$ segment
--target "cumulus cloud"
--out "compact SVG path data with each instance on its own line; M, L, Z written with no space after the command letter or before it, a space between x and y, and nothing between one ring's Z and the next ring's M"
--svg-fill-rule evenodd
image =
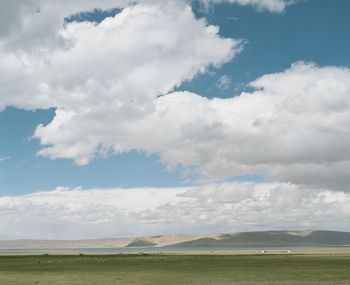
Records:
M184 81L192 79L196 74L203 72L210 66L218 66L229 60L241 49L239 40L221 38L218 34L218 26L208 26L204 19L196 19L189 6L170 1L164 4L140 4L128 7L114 17L110 17L98 24L90 22L68 23L59 31L66 48L37 53L33 51L20 52L1 50L0 70L2 75L0 79L0 107L13 106L30 109L55 107L75 112L85 112L98 106L104 105L122 113L129 112L131 117L146 112L151 108L149 100L170 91Z
M115 134L110 125L122 125L126 120L129 125L134 121L139 121L155 110L153 99L162 94L166 94L184 81L192 79L196 74L204 72L210 66L218 66L228 61L241 50L241 41L221 38L218 34L218 26L208 26L204 19L196 19L189 6L171 2L160 4L149 3L129 6L116 16L107 18L99 24L88 22L67 24L60 32L67 48L45 53L25 52L19 53L2 51L3 55L0 61L0 108L11 106L28 109L57 107L56 118L49 127L38 127L36 134L44 145L53 142L53 147L42 151L41 154L54 158L59 157L72 158L79 164L86 164L95 156L95 152L103 153L111 147L110 143L101 141L93 133L97 126L102 133L110 133L114 138ZM83 125L89 125L92 129L91 135L76 133L77 143L66 148L69 139L62 132L56 132L58 126L81 119ZM124 151L121 147L113 145L117 152ZM84 139L85 143L81 144L80 139ZM55 131L49 135L50 129ZM75 134L72 129L69 134Z
M231 232L249 230L282 229L317 229L350 230L348 221L350 217L350 211L349 207L350 197L348 193L324 190L320 191L286 183L224 183L196 187L180 188L101 189L94 189L90 190L58 188L52 191L33 193L28 195L8 197L0 197L0 210L1 216L0 233L0 239L17 238L84 238L134 236L161 234L177 234L181 233L200 234L218 232Z
M142 150L148 153L158 153L163 163L169 166L195 167L202 181L222 179L233 176L255 173L264 175L273 180L333 189L349 190L349 176L347 172L350 162L349 144L350 140L350 70L346 68L330 67L319 67L311 63L298 62L285 71L263 76L250 84L255 91L227 99L216 98L208 99L189 92L175 92L154 100L154 109L138 117L124 116L108 106L87 112L76 113L65 110L58 110L53 122L46 126L40 126L35 133L42 143L51 145L40 153L53 158L62 157L74 158L77 162L86 162L99 151L106 152L111 150L115 153L125 152L135 149Z

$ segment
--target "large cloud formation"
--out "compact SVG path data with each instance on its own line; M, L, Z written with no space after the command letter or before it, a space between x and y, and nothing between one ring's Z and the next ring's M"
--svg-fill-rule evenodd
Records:
M218 27L208 26L204 19L196 19L190 7L182 2L172 1L161 3L145 0L146 4L129 5L114 17L108 17L100 23L84 22L67 23L58 33L63 45L54 49L44 49L42 44L25 50L6 49L12 38L6 38L1 42L0 79L0 109L9 106L30 109L57 107L57 116L51 126L64 117L66 122L80 118L93 129L100 128L102 122L108 123L99 131L114 134L110 127L141 120L155 109L154 99L161 95L166 94L184 81L192 79L196 74L203 72L210 66L218 66L228 61L241 50L241 40L221 38L218 34ZM85 143L67 146L69 138L59 132L46 137L51 127L43 128L39 127L36 134L45 144L55 140L53 148L43 151L44 156L73 158L78 164L85 164L93 158L97 148L104 151L111 146L108 142L104 143L92 134L87 136L83 135ZM61 146L67 149L66 154L59 150Z
M350 69L331 66L321 67L313 63L297 62L285 71L265 75L250 83L251 90L227 99L217 98L210 99L185 91L174 91L178 86L213 67L219 67L233 58L244 48L241 39L222 38L217 27L195 17L188 1L128 0L73 1L19 0L2 3L0 16L0 111L9 106L31 110L41 108L56 108L56 115L51 123L37 127L34 135L44 147L39 154L53 159L68 158L80 165L88 164L96 157L138 150L148 154L158 154L162 162L170 168L181 166L201 182L219 180L234 176L249 174L260 174L275 182L263 183L222 183L184 188L158 189L61 189L13 197L0 197L1 222L0 227L0 238L75 238L142 235L154 234L222 232L261 229L320 229L349 230L350 177L347 170L350 166ZM65 17L96 8L121 8L120 13L99 23L85 22L65 22ZM281 12L294 1L270 0L201 0L206 4L222 2L250 5L273 12Z
M218 27L208 25L204 19L196 19L187 1L162 1L150 0L130 5L129 1L101 1L99 8L121 7L121 12L98 23L82 22L63 23L64 17L95 6L95 2L78 1L74 4L60 5L53 1L19 1L5 6L13 19L0 29L0 109L10 106L27 109L56 108L56 116L50 124L37 126L34 136L45 146L39 154L47 157L72 159L79 165L87 164L97 156L104 156L136 150L159 154L161 161L169 167L184 166L194 171L200 181L219 180L234 176L255 173L263 175L272 180L319 188L349 190L350 179L346 170L350 165L349 141L350 73L349 68L333 67L320 67L312 63L299 62L279 73L265 75L250 84L254 90L228 99L210 99L188 92L173 92L175 87L212 67L218 67L231 59L242 50L242 41L235 39L221 38ZM277 11L284 9L289 1L231 1L239 4L282 5ZM36 24L48 22L44 36L37 34ZM57 16L48 19L58 5Z
M349 193L320 190L316 190L286 183L225 183L187 188L152 188L130 189L94 189L90 190L61 188L48 192L39 192L21 196L7 197L0 197L1 222L0 227L0 239L27 238L41 238L66 239L79 238L137 236L160 234L177 234L181 233L202 234L221 232L230 232L250 230L281 229L317 229L350 230L349 224L350 212L350 197Z
M54 121L46 126L39 126L35 134L43 143L52 145L42 150L41 154L52 158L63 157L73 158L79 163L85 163L99 151L120 153L136 149L159 154L163 163L170 166L196 167L201 180L212 180L253 173L260 173L274 180L334 189L348 190L350 180L347 170L350 164L350 153L348 147L350 143L350 70L345 68L329 67L320 67L300 61L284 72L266 75L251 83L255 91L227 99L216 98L208 99L189 92L175 92L153 100L153 109L138 116L130 117L130 113L121 114L109 106L78 113L67 110L58 110Z

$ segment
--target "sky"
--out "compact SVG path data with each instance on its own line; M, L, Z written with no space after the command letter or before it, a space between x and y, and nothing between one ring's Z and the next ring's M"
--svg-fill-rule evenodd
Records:
M90 238L184 233L193 234L279 229L324 229L350 231L350 177L347 172L350 167L350 3L346 0L195 0L143 0L61 1L25 0L0 1L0 239L29 238Z

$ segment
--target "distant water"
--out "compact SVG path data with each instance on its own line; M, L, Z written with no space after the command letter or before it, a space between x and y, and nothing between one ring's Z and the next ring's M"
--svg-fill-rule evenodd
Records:
M267 253L288 253L290 250L292 253L315 252L350 252L350 247L201 247L142 247L98 248L45 248L11 249L0 249L0 255L12 255L51 254L121 254L144 253L226 253L233 252L263 253L264 251Z

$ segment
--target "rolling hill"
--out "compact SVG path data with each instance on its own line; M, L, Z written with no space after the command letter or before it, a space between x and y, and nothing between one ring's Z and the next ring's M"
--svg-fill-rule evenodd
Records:
M251 247L259 246L272 247L290 246L288 247L319 246L350 246L350 232L324 231L257 231L255 232L244 232L228 234L219 234L204 236L178 235L170 235L134 238L119 238L84 240L12 240L0 241L0 248L4 249L9 248L17 248L21 249L26 248L106 248L129 247L164 247L168 246L177 247Z
M350 233L346 232L324 231L264 231L262 232L246 232L231 234L224 234L213 237L206 237L184 242L179 243L174 246L182 247L205 246L268 246L266 247L275 246L346 246L350 246Z

